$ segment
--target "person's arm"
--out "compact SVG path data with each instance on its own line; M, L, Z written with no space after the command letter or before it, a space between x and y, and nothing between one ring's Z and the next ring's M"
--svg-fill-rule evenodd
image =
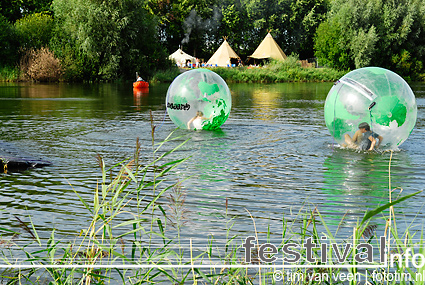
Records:
M371 147L370 145L369 151L373 150L376 143L376 139L371 136L370 135L368 139L371 141Z
M190 125L194 120L196 117L197 116L194 117L188 121L187 126L188 129L190 129Z
M376 144L376 148L378 148L382 142L383 138L383 137L379 135L377 138L379 139L379 141L377 145Z
M211 114L209 118L203 117L202 116L202 120L210 120L213 116L213 114Z

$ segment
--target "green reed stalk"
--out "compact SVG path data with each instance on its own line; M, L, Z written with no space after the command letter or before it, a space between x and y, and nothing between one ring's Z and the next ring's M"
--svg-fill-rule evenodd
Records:
M227 206L225 215L226 229L226 241L223 250L213 236L209 237L205 250L195 256L191 239L189 251L190 260L185 263L180 237L180 230L184 224L182 215L177 215L177 237L168 237L166 229L173 225L172 216L163 207L159 200L170 192L176 197L170 204L178 207L175 212L183 213L180 202L184 201L184 194L179 181L163 187L167 179L167 174L185 162L188 158L169 160L168 156L180 148L186 140L170 150L158 153L166 143L182 138L173 138L171 133L165 140L154 146L152 160L143 165L139 160L140 145L137 140L135 154L132 160L127 159L107 169L104 161L99 155L98 160L101 171L101 180L93 192L93 201L88 201L74 189L75 193L91 218L86 228L70 242L57 239L54 229L45 245L31 219L28 227L22 221L21 226L33 238L32 242L19 248L26 257L26 262L33 264L56 265L80 265L84 268L59 268L49 267L44 271L40 269L10 270L1 272L1 278L8 278L10 284L43 284L43 276L53 284L102 284L118 282L128 284L155 284L169 282L173 284L197 283L216 284L254 284L276 284L272 270L264 267L255 274L247 269L225 267L219 270L211 268L207 274L194 265L198 262L214 263L217 259L225 265L239 265L242 261L240 256L242 240L231 234L236 219L228 218ZM369 224L372 219L383 214L385 210L390 210L389 217L383 215L387 223L386 236L395 241L394 251L402 256L409 248L419 248L413 252L425 254L425 247L421 230L419 241L415 242L414 237L419 234L414 232L411 225L400 235L397 230L394 210L394 206L422 192L421 191L393 199L391 184L391 154L389 169L389 202L366 213L361 221L357 222L347 242L352 240L353 246L349 255L354 257L358 252L355 247L361 239L368 243L376 242L376 228ZM326 236L327 241L335 243L337 234L345 214L334 234L330 229L320 212L315 206L312 211L300 210L290 225L285 216L282 217L282 243L279 248L290 242L305 242L310 236L319 247L312 252L320 265L319 251L322 241L320 236ZM12 249L0 247L0 257L3 263L14 263ZM339 273L336 269L311 268L297 271L304 274ZM191 266L189 270L177 269L165 270L159 266L174 263ZM151 265L146 269L119 269L117 264L142 265ZM407 272L413 275L418 273L402 264L397 264L396 271L400 273ZM258 247L258 232L254 217L248 212L252 219ZM269 226L266 233L268 242L272 234ZM107 177L107 173L115 173L111 181ZM108 268L98 269L97 265L108 265ZM318 284L314 279L303 283ZM328 256L332 256L332 249L328 247ZM284 284L297 284L297 281L289 281ZM412 281L413 284L423 284L423 281ZM253 258L252 262L257 265L260 261ZM425 271L425 265L417 271ZM156 193L151 198L147 193ZM301 254L305 256L305 250L300 250ZM13 245L13 237L8 242ZM331 281L324 284L335 284ZM386 284L397 284L391 281ZM358 272L352 269L353 274Z
M127 160L115 165L110 169L106 169L103 159L99 156L98 160L102 175L101 181L94 191L92 204L85 200L78 192L74 191L82 204L91 216L88 228L82 231L82 235L76 238L74 243L65 245L60 241L55 241L54 230L44 250L32 221L31 225L39 250L31 252L22 247L23 252L28 256L28 260L36 264L40 262L47 265L61 264L66 265L87 265L87 269L68 269L48 268L47 271L56 284L73 284L75 280L80 280L76 283L90 284L108 280L114 271L126 282L126 270L114 269L114 264L121 262L128 264L169 264L168 257L177 257L181 256L168 246L174 242L167 238L160 217L155 217L155 209L161 209L161 214L165 215L165 211L155 202L166 193L173 185L165 187L158 192L154 192L166 178L167 173L171 171L189 158L163 162L165 158L184 144L184 142L160 155L143 167L138 164L138 155L139 143L137 143L135 156L133 160ZM151 282L156 279L165 277L177 282L174 277L160 269L136 270L136 279L138 283ZM163 248L155 249L143 244L144 239L152 242L153 236L162 238L164 242ZM147 203L142 201L148 196L141 194L149 189L153 189L154 196ZM115 176L109 183L107 179L107 172L116 172L116 168L120 168ZM97 264L109 265L112 267L101 270L94 269ZM120 246L119 240L130 243L130 247ZM162 142L154 151L157 152L166 142ZM136 205L137 212L132 211L132 205ZM155 223L158 225L157 230L153 228ZM170 141L178 138L170 139L170 135L166 140ZM150 211L149 219L145 214ZM145 227L149 221L149 229ZM153 165L154 171L150 175ZM123 221L121 217L127 216ZM138 201L133 201L135 196ZM134 218L128 219L129 215Z

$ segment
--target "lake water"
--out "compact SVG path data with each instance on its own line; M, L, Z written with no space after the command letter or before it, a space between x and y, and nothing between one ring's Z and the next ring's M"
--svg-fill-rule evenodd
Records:
M341 234L352 232L352 227L367 211L388 202L388 168L390 153L365 154L336 148L324 122L323 107L332 83L290 83L286 84L229 84L233 99L230 117L220 130L192 132L178 129L173 135L191 138L173 157L191 157L170 176L174 179L188 179L182 183L187 192L186 207L190 210L184 235L204 238L208 235L225 236L227 226L223 218L228 200L227 215L234 218L233 234L245 235L252 234L254 228L248 210L256 221L257 232L266 232L269 227L272 234L281 235L283 215L290 221L296 218L299 211L318 209L334 231L345 214L345 219L341 226ZM151 155L150 109L154 115L157 142L163 139L176 128L165 113L165 97L168 84L152 85L148 94L134 94L131 84L0 84L0 121L3 141L11 142L18 148L53 162L51 166L0 175L0 228L21 231L16 216L28 223L30 215L41 236L48 236L54 227L58 234L75 234L88 226L89 215L74 193L73 188L90 201L100 177L95 155L101 154L109 167L132 155L137 137L142 142L142 156L148 159ZM401 196L422 190L425 182L425 84L411 84L417 98L418 118L416 126L408 140L393 154L391 170L393 188L403 189ZM395 207L401 228L412 221L420 229L424 220L424 193ZM384 222L377 219L378 230L383 230ZM169 150L182 140L165 145Z

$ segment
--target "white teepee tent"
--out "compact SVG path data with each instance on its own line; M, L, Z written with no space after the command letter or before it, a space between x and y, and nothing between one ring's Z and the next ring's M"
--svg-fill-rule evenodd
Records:
M179 64L180 63L185 62L188 60L192 61L190 62L195 62L196 58L186 53L180 48L179 49L169 56L169 59L174 61Z
M208 61L207 64L215 66L215 65L225 67L231 64L231 59L236 59L240 57L233 51L233 50L228 43L226 38L222 44Z
M251 56L250 55L251 58L262 59L271 58L279 60L283 60L287 58L285 54L273 38L269 32Z

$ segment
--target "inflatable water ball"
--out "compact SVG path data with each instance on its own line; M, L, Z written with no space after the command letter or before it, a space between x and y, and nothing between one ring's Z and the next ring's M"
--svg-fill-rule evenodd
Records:
M180 128L184 129L205 130L211 130L218 129L227 119L229 115L231 107L231 93L225 81L218 75L214 72L207 69L195 69L183 73L174 79L167 92L166 101L167 112L172 121Z
M369 124L372 131L382 136L383 140L380 148L385 149L394 149L401 145L408 137L412 131L415 125L417 116L417 107L415 97L410 87L403 78L391 71L382 68L374 67L367 67L352 71L347 74L337 81L328 93L324 109L326 125L332 135L339 144L344 144L344 135L348 134L352 137L357 130L360 123L365 122Z

